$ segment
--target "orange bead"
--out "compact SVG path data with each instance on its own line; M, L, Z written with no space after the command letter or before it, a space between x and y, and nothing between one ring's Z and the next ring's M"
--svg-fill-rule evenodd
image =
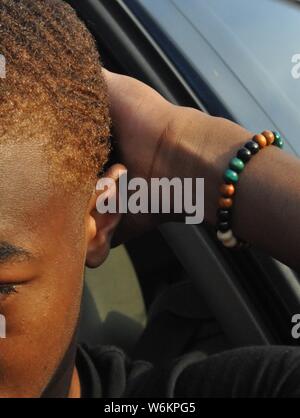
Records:
M274 143L275 139L274 133L271 131L267 131L269 130L265 131L262 134L267 140L268 145L272 145Z
M262 148L266 147L268 143L266 138L261 134L259 134L254 136L253 140L258 143L259 147Z
M235 188L233 184L223 184L220 189L221 194L226 197L228 197L233 196L235 192Z
M233 203L232 199L230 198L220 198L219 201L219 207L222 208L226 209L232 207Z

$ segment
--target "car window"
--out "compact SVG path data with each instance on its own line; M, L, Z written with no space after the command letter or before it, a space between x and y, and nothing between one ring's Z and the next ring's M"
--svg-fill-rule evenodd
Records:
M278 128L289 142L295 152L300 155L300 78L292 77L292 68L295 74L297 62L292 62L300 53L300 4L282 0L163 0L138 0L142 4L199 73L215 90L226 103L231 113L235 116L237 121L255 131L265 126ZM261 112L256 111L249 101L249 96ZM259 113L267 115L268 124Z

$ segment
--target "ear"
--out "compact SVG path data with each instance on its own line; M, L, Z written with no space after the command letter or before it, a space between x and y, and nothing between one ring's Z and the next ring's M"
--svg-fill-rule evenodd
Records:
M86 263L87 267L94 268L98 267L104 262L108 255L110 250L112 236L121 219L121 216L118 212L118 184L119 178L127 172L126 168L123 165L117 164L110 167L97 184L97 187L89 203L87 218L87 248ZM98 211L104 206L110 210L105 213ZM110 205L106 205L106 201L110 203Z

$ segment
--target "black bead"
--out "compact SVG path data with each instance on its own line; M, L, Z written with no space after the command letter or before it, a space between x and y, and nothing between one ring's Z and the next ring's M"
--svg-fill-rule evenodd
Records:
M228 222L218 222L217 225L217 230L221 231L222 232L227 232L230 228L230 223Z
M231 218L231 211L226 209L218 209L217 213L217 217L220 222L228 222Z
M240 159L245 163L246 163L250 160L252 155L248 148L243 148L239 150L237 154L237 157Z
M257 143L254 141L250 141L246 143L245 148L246 148L250 151L252 155L254 155L258 153L260 149L258 143Z

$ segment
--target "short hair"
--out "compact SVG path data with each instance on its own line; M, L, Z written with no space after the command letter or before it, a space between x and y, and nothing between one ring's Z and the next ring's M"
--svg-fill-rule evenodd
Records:
M68 185L72 185L76 182L91 184L108 159L110 124L108 105L108 97L95 40L70 6L62 0L0 0L0 52L6 59L6 77L0 80L0 144L6 141L42 141L47 149L49 162L58 179Z

